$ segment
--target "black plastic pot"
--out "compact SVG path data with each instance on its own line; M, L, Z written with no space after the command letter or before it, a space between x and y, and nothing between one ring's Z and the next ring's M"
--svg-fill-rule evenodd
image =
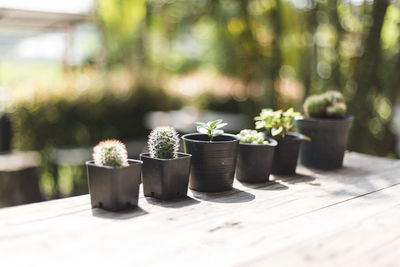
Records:
M236 171L236 179L242 182L251 183L260 183L268 181L271 170L272 164L275 148L278 143L272 139L268 139L269 144L252 144L240 143L239 148L238 159Z
M142 173L144 193L145 196L153 197L164 200L168 200L178 198L187 195L188 186L190 170L191 154L178 153L178 158L174 159L163 159L151 158L148 153L139 154L143 164Z
M300 163L308 167L324 169L332 169L341 168L343 164L343 159L347 143L349 133L353 120L353 116L349 116L343 119L328 119L306 118L295 121L295 124L299 132L311 138L311 142L304 142L301 147L300 152Z
M12 130L10 117L7 115L2 115L0 118L0 153L7 153L11 152Z
M238 148L239 146L239 139L236 135L226 134L215 137L212 142L208 141L209 137L204 134L193 133L182 136L185 153L192 154L191 169L189 183L189 188L197 191L206 192L220 192L232 189L233 182L236 165Z
M117 168L95 165L93 161L88 161L86 162L88 173L89 190L91 199L91 204L93 208L102 208L106 210L115 211L137 206L138 202L139 187L141 180L141 171L142 161L128 159L129 166Z
M300 134L292 132L288 132L284 138L279 137L275 137L278 143L277 148L276 146L274 156L271 173L273 174L288 175L295 174L296 170L299 152L301 142L303 141L303 136Z

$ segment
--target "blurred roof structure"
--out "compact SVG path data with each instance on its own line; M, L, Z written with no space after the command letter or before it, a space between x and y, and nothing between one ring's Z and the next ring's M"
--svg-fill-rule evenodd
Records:
M17 30L19 29L24 31L28 30L33 31L46 31L60 29L64 28L68 24L74 24L85 21L88 17L88 14L65 13L44 11L29 10L6 8L0 8L0 29L10 29Z
M70 35L71 30L74 26L88 21L94 6L94 0L72 0L64 1L42 0L0 0L0 52L3 58L17 58L21 57L18 45L29 38L43 35L49 33L60 33ZM54 38L52 47L57 46L65 38L59 35ZM36 54L40 57L41 52L36 50ZM67 39L63 42L69 42ZM67 47L70 44L66 43Z
M71 26L83 22L88 19L89 14L83 14L65 13L44 11L28 10L8 8L0 8L0 49L4 48L5 49L10 46L18 43L24 39L37 35L41 33L59 31L63 31L67 26Z

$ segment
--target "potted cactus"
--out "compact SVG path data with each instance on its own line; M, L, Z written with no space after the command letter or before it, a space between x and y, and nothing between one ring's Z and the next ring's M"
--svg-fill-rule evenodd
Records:
M96 145L93 150L93 160L86 163L88 174L88 182L92 208L101 208L112 211L121 210L132 207L137 206L139 190L141 169L142 162L138 160L128 159L125 145L117 140L105 140Z
M281 110L274 111L271 109L263 109L259 116L255 117L256 125L256 129L265 129L267 134L273 137L277 140L278 144L275 150L271 173L274 174L295 174L296 170L299 150L301 142L307 138L299 133L292 132L294 119L300 115L300 113L294 111L292 107L285 112Z
M347 108L343 97L341 93L337 91L329 91L319 95L313 95L307 98L303 106L304 112L304 118L297 120L295 124L299 132L310 137L312 141L302 144L300 151L300 161L303 165L315 168L326 169L333 169L342 167L344 154L347 144L349 132L352 125L353 117L345 115Z
M168 126L166 127L158 127L152 130L148 138L148 147L149 153L143 153L139 156L143 162L143 181L144 195L164 200L172 199L188 195L187 194L190 169L191 155L178 152L179 146L179 138L178 134L174 128Z
M270 138L265 139L265 134L262 132L257 132L256 130L244 129L237 135L240 139L237 167L236 170L236 179L242 182L251 183L259 183L268 181L271 170L275 147L277 146L277 141Z
M239 138L235 135L223 133L222 127L228 124L222 122L222 120L218 120L205 123L201 122L197 122L197 129L198 133L193 133L182 136L184 143L184 149L186 153L192 154L191 169L189 183L189 188L197 191L208 192L217 192L226 191L232 189L237 157L239 142Z

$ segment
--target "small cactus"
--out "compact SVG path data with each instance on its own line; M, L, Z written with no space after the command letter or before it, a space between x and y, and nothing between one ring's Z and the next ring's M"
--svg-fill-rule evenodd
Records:
M327 91L326 93L318 95L313 95L307 98L303 106L306 117L325 118L323 117L332 118L339 118L344 117L346 113L347 107L344 101L343 95L337 91Z
M96 165L102 166L117 167L121 167L128 166L127 153L126 146L121 142L117 140L104 140L94 147L93 152L93 158Z
M148 138L148 146L150 157L154 158L165 159L170 159L177 158L177 154L179 147L179 136L175 129L171 127L167 126L161 126L163 127L158 127L152 130Z

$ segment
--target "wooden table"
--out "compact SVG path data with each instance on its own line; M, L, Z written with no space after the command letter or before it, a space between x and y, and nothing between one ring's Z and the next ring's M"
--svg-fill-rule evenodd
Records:
M128 212L112 213L97 209L91 209L88 195L9 208L0 209L0 252L1 266L144 266L152 265L163 266L400 266L400 161L373 157L355 153L346 153L344 169L332 171L313 170L298 166L298 175L293 177L275 176L273 182L255 185L235 183L233 191L217 194L205 194L191 191L189 197L180 201L164 202L142 197L138 200L140 208Z

